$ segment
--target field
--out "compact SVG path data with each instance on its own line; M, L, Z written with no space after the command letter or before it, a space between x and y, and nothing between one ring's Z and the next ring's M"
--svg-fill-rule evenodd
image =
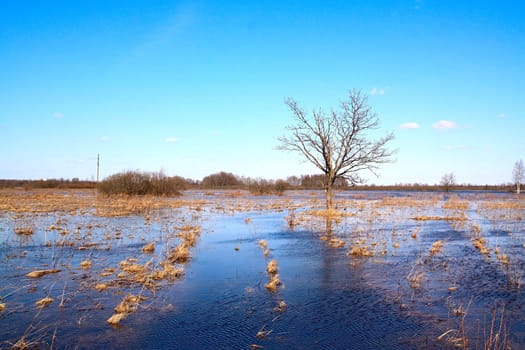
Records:
M253 196L243 191L187 191L182 197L104 197L91 190L1 190L0 195L0 348L142 348L323 349L445 349L449 348L502 349L525 347L524 291L525 201L514 194L493 192L464 192L442 193L385 191L340 191L335 200L337 211L323 211L324 193L315 191L291 191L282 196Z

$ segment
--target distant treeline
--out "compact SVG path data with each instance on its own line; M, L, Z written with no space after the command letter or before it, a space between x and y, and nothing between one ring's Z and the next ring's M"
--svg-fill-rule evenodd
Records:
M67 179L27 180L4 179L0 179L0 188L22 188L27 189L50 188L59 188L80 189L93 188L97 185L95 181L81 180L74 178L72 179Z
M131 194L173 195L188 189L222 189L247 190L254 194L281 194L288 190L312 190L323 189L324 175L318 174L311 175L291 176L285 179L271 180L238 176L228 172L219 172L206 176L201 181L175 176L168 176L160 172L127 171L112 175L99 182L77 179L17 180L0 180L0 188L13 188L36 189L40 188L77 189L97 188L101 192L107 194L114 194L118 193ZM375 185L362 185L352 186L343 179L337 179L335 188L341 190L376 190L380 191L393 190L434 191L444 191L443 185L413 184ZM514 191L514 186L510 184L492 185L482 185L456 184L447 189L453 191L469 190L490 191Z

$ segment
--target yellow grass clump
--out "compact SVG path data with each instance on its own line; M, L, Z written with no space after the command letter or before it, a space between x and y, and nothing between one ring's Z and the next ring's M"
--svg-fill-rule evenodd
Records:
M269 256L270 252L268 248L267 243L265 240L259 240L258 244L263 250L264 257L265 256Z
M153 280L162 280L166 279L173 280L173 279L182 277L184 275L184 271L182 268L178 268L174 266L167 261L165 261L160 263L160 264L163 268L163 270L157 270L153 272L150 276Z
M278 262L275 260L271 260L267 265L266 270L270 278L269 282L265 285L265 288L272 292L277 292L278 286L281 285L281 284L278 273Z
M352 247L351 248L349 254L353 256L359 256L366 257L373 256L373 252L371 251L370 250L368 246L354 246Z
M45 275L55 273L61 272L61 270L59 269L48 269L44 270L35 270L25 275L28 277L33 278L39 278Z
M127 315L126 313L115 313L117 314L113 314L110 318L108 318L106 322L112 325L116 325L120 323Z
M335 238L333 238L328 241L329 246L333 248L341 248L345 246L345 241L341 239Z
M186 244L182 243L171 251L169 257L168 255L168 260L172 263L184 263L188 261L191 258L188 246Z
M30 227L16 227L14 230L15 233L19 235L31 235L34 233L34 229Z
M266 269L267 273L271 274L275 274L278 273L278 264L276 260L271 260L268 264Z
M508 255L506 254L500 254L496 255L497 259L504 265L509 265L510 260Z
M147 269L146 267L139 264L133 264L127 261L121 261L119 264L120 268L125 272L131 274L144 273L148 270Z
M279 284L280 286L281 284L281 282L278 274L273 274L275 275L271 275L270 280L265 286L265 288L271 292L277 292Z
M187 225L182 227L176 228L180 231L178 235L187 246L191 247L195 246L196 242L199 237L201 232L201 228L198 226L196 226Z
M91 268L92 264L93 263L89 260L85 260L80 263L80 267L85 270L87 270Z
M111 317L107 319L107 323L112 325L116 325L128 315L136 311L139 304L143 301L147 299L146 297L140 295L138 296L132 295L128 295L115 307L114 312L115 312Z
M155 248L155 246L154 242L152 242L142 247L142 252L146 253L150 253L154 252Z
M437 240L439 241L434 242L431 247L430 250L430 255L433 256L441 251L442 248L444 244L445 243L441 240Z
M101 292L108 288L107 284L103 283L99 283L94 286L94 288L99 292Z
M106 277L112 275L116 270L117 269L111 268L106 268L101 274L102 277Z
M487 255L491 252L485 246L486 242L484 238L480 237L478 237L473 240L473 244L475 248L479 250L481 254L486 255Z
M39 308L44 308L51 304L54 300L53 298L49 297L45 297L39 300L35 303Z

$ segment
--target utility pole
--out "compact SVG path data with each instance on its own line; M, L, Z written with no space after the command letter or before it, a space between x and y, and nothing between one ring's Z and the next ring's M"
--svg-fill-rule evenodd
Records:
M100 170L100 156L101 155L97 154L97 173L96 180L97 184L99 182Z

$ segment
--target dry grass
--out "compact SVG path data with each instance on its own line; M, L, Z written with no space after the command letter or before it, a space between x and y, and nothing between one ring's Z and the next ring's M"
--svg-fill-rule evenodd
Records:
M259 246L263 249L264 256L269 256L270 252L269 248L268 247L267 242L265 240L261 240L258 242Z
M265 249L269 246L267 246L267 242L264 240L259 240L259 242L258 243L261 248Z
M368 257L375 255L373 253L368 246L364 245L366 246L352 246L349 252L349 255L353 256Z
M35 231L33 227L15 227L14 230L15 234L22 235L32 235L34 232Z
M328 209L322 209L320 210L311 210L306 212L305 215L308 215L316 217L320 217L330 219L340 219L346 217L351 217L355 215L355 214L349 212L332 209L326 210Z
M25 276L29 279L45 278L40 287L36 281L24 287L36 290L49 288L47 284L65 280L61 298L49 295L39 300L33 300L27 305L17 306L2 314L7 315L35 304L40 310L49 307L56 299L61 309L80 304L75 299L84 296L82 303L94 303L81 307L86 311L78 312L78 325L91 316L86 313L106 308L106 302L115 296L139 290L153 295L168 282L184 277L184 270L160 254L152 255L150 261L144 262L145 253L155 253L155 242L146 242L150 230L142 230L140 226L131 227L114 224L113 217L141 214L145 226L156 224L162 225L161 233L155 241L165 242L169 248L171 239L178 239L181 246L191 247L197 244L201 228L194 225L186 225L172 229L175 218L168 217L165 210L187 205L190 216L181 218L180 222L200 219L197 215L192 213L194 206L203 204L197 201L150 197L98 197L94 191L30 191L0 190L0 211L4 212L12 228L8 233L22 245L32 243L41 244L40 259L49 259L42 268L29 264L29 259L19 267L30 266ZM138 308L144 297L134 299L128 296L116 306L114 314L106 321L111 324L118 324ZM132 257L115 266L107 266L106 254L97 254L97 251L115 249L115 245L125 247L126 253L131 252ZM14 348L31 347L33 338L23 335L16 344L10 343ZM18 250L8 258L20 259L28 255L28 251ZM178 251L171 258L175 261L188 260L189 256ZM66 270L66 275L47 279L45 275L56 274ZM70 279L70 273L74 276L79 274L75 267L82 267L81 278ZM146 241L145 246L133 248L138 241ZM0 313L7 308L1 298ZM110 289L111 293L97 294ZM96 218L98 216L110 217L110 219ZM47 347L51 342L43 340ZM73 312L66 317L75 317ZM50 335L45 331L43 337Z
M482 237L478 237L473 239L473 244L476 249L478 249L481 254L486 255L490 254L490 249L486 248L486 240Z
M274 274L278 273L278 262L275 260L271 260L268 264L266 268L266 270L268 274Z
M451 198L443 203L442 208L445 209L449 209L454 210L463 211L467 210L470 206L470 203L467 201L462 201L457 198Z
M36 304L38 308L44 308L48 306L55 301L54 300L54 299L50 297L45 297L39 300L34 304Z
M44 270L35 270L25 275L28 277L33 278L39 278L45 275L57 273L61 272L61 270L59 269L48 269Z
M88 260L84 260L80 263L80 267L85 270L87 270L91 268L92 266L92 261Z
M194 203L193 201L181 199L175 199L167 197L143 196L98 196L96 190L91 189L79 190L45 190L47 189L27 191L11 189L0 190L0 211L15 213L26 213L33 214L58 212L69 213L73 215L88 211L92 212L96 215L106 217L116 217L130 215L147 213L164 208L178 208L184 206L188 206Z
M155 249L155 245L154 242L152 242L142 247L142 252L145 253L153 253Z
M40 193L47 203L37 203L24 199L26 208L20 203L8 210L13 213L17 210L27 209L31 216L43 218L44 226L34 226L34 237L16 237L17 241L37 240L44 235L58 260L35 268L59 267L66 271L58 277L47 277L39 283L47 283L53 278L70 278L67 269L71 269L73 274L87 276L78 290L68 290L65 294L65 308L74 305L73 296L86 295L108 311L106 303L116 296L140 291L154 296L158 289L172 283L167 282L184 276L184 270L180 264L189 261L193 252L192 247L198 243L201 228L192 225L195 217L207 213L208 209L220 214L231 215L236 212L252 210L269 210L273 212L292 213L295 207L302 209L294 214L293 225L312 225L313 232L324 232L325 218L333 219L333 235L326 235L326 244L335 247L349 243L348 254L352 256L376 256L389 251L398 256L415 246L434 270L419 269L409 276L405 273L400 279L401 291L411 291L414 299L421 294L410 290L420 288L428 281L428 287L433 286L434 279L443 269L437 262L452 264L447 255L430 261L429 256L440 254L443 246L434 241L429 251L425 241L433 224L411 222L409 218L423 218L431 220L446 220L463 222L469 218L459 211L466 210L466 205L418 198L385 200L382 204L380 200L348 201L348 208L352 208L353 213L312 211L307 221L301 221L304 215L303 208L320 208L323 202L317 198L294 200L251 200L236 196L233 200L223 194L220 198L203 201L172 199L170 203L161 198L100 198L86 190L84 199L77 193L51 195ZM264 282L268 291L278 292L281 284L277 263L274 270L269 268L271 261L266 258L268 277ZM124 224L116 227L105 227L107 222L113 223L112 219L95 218L101 216L111 217L140 214L131 229ZM119 324L131 313L141 309L138 302L122 308L107 320L110 324ZM480 235L482 228L469 220L468 224L474 231L473 243L480 252L488 254L491 250ZM111 249L111 253L122 254L121 247L125 248L125 258L132 257L119 264L107 265L106 254L102 249ZM509 266L517 262L512 252L503 244L506 255L497 251L495 256L502 265ZM456 289L454 281L444 280L442 292L451 297ZM16 223L8 227L27 227L21 221L26 215L8 214ZM31 278L38 278L60 270L37 270L27 275ZM79 261L93 262L90 271L80 271L76 270ZM350 259L357 263L380 263L385 260L378 257L373 259ZM262 239L259 244L266 257L271 254L267 242ZM173 211L155 211L162 208L172 208L186 205L188 209ZM418 238L421 227L425 227L425 237L420 242L409 240ZM282 301L272 310L279 312L285 310L287 304ZM15 198L2 203L3 195L0 190L0 208L14 202ZM70 219L70 215L90 218L80 223ZM64 251L72 251L75 263L68 261ZM3 314L9 314L17 306L9 300L9 310ZM157 227L161 227L159 236L151 237L151 232L156 231ZM518 210L516 204L498 210ZM404 228L391 235L391 227ZM174 212L185 213L180 216L168 218ZM37 281L31 281L35 288L42 288ZM485 222L479 221L484 230L488 230ZM208 204L205 211L197 212L202 206ZM501 212L508 218L515 213ZM392 251L400 243L403 249ZM508 229L509 237L517 230ZM343 209L342 200L335 205ZM114 300L110 306L114 306L121 300ZM33 299L28 305L34 308ZM186 249L180 254L176 249ZM453 334L449 331L443 338ZM375 209L378 204L385 207ZM408 222L408 228L401 225ZM60 211L47 215L53 210ZM523 241L516 245L521 248ZM487 340L491 336L487 330ZM155 253L150 256L142 253ZM457 223L449 222L452 227ZM8 233L13 236L11 228Z
M493 309L488 325L486 318L483 323L483 334L480 335L479 325L474 329L469 328L466 320L468 312L468 307L464 309L461 305L453 309L453 316L460 317L458 327L447 330L437 338L440 341L446 342L457 348L470 349L470 348L488 350L511 350L510 335L505 317L505 308L503 304L500 308L497 304ZM482 345L478 342L481 337Z
M139 295L127 295L114 309L114 313L111 317L107 319L107 323L114 325L118 324L130 314L136 312L140 303L148 299L146 297Z
M333 248L340 248L344 247L346 243L345 242L344 240L337 238L332 238L328 241L328 245Z
M127 317L127 314L125 313L115 313L117 314L113 314L110 318L108 318L106 322L112 325L118 325L123 319Z
M183 243L190 247L191 247L195 246L199 237L200 237L201 229L199 226L185 225L187 226L178 227L174 228L179 231L180 231L177 236L183 241Z
M278 274L273 274L275 275L271 275L270 278L269 282L265 285L265 288L271 292L277 292L278 290L278 288L281 284L281 282Z
M183 243L172 249L168 257L168 260L172 263L186 263L191 257L190 253L189 248L186 244Z
M419 221L464 221L468 220L468 218L464 216L417 216L412 218L414 219L412 220Z
M108 287L108 285L104 283L98 283L93 287L99 292L101 292L107 289Z
M430 251L430 255L433 256L441 252L442 248L444 244L445 243L441 240L437 240L439 241L434 242L431 247L429 251Z

